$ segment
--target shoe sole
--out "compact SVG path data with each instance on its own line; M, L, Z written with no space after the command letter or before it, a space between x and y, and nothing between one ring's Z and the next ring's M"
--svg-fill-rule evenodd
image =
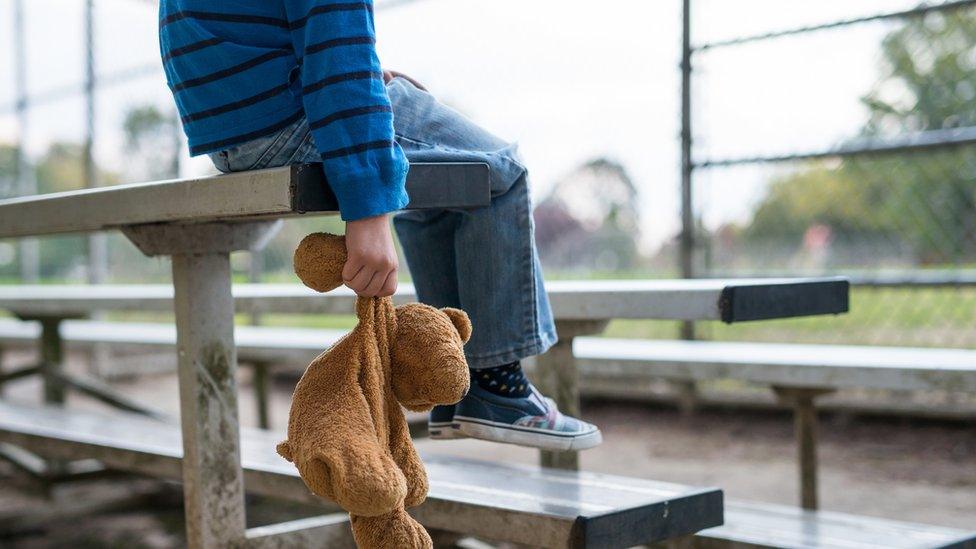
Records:
M454 423L450 422L428 422L428 438L435 440L447 440L468 438L465 435L459 432Z
M579 434L554 434L550 431L526 427L522 427L475 418L460 416L455 416L454 421L457 430L469 437L478 439L548 450L583 450L595 447L602 443L602 435L599 429L590 432Z

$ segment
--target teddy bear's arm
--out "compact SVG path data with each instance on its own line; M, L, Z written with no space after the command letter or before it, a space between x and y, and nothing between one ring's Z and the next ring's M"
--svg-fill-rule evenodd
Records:
M390 410L390 440L389 444L391 455L404 474L407 484L407 494L405 500L406 507L411 507L419 505L424 502L428 491L428 480L425 468L412 442L409 432L408 424L400 407L396 406Z
M307 486L319 496L331 499L351 513L370 516L388 512L400 504L407 492L407 483L398 465L380 441L366 396L358 382L358 357L347 343L320 357L310 366L296 388L292 404L287 447Z

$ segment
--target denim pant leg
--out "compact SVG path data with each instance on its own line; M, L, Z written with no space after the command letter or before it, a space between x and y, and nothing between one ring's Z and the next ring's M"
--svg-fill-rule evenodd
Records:
M394 122L398 140L411 161L476 161L489 163L491 170L492 201L490 206L468 211L446 210L405 212L397 215L394 221L420 301L436 306L452 306L464 309L472 320L473 334L465 349L468 362L472 368L492 367L542 353L556 341L556 333L536 251L527 172L519 161L514 147L497 138L402 79L395 79L388 87L394 111Z

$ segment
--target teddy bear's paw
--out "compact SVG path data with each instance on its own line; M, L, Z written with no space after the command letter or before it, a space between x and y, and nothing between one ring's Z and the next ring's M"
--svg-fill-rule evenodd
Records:
M415 507L421 505L425 500L429 489L426 474L422 477L408 479L408 491L404 500L405 507Z
M388 513L402 504L407 494L407 483L403 474L390 457L384 454L374 455L352 452L348 448L334 457L325 452L318 452L299 469L302 477L308 487L317 495L334 501L344 509L353 514L365 516L374 516Z
M351 515L351 521L354 538L359 548L364 549L433 549L433 543L427 531L401 507L393 512L383 515L374 517L364 517Z
M428 492L429 484L426 470L413 445L409 441L401 447L393 449L394 459L406 478L408 489L404 502L406 507L414 507L422 504L425 500Z

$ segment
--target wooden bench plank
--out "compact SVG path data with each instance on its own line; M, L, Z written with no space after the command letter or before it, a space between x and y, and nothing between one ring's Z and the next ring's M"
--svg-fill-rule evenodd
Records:
M736 379L764 384L792 387L868 388L901 390L942 390L976 392L976 351L959 349L854 346L842 345L754 343L595 338L577 338L573 345L579 367L584 374L638 376L682 380Z
M574 340L574 354L583 375L646 377L681 380L736 379L770 385L803 387L868 388L899 390L947 390L976 392L976 351L958 349L851 346L843 345L746 343L664 340L647 340L581 337ZM344 335L344 330L273 327L238 326L234 333L239 355L242 359L295 364L305 364ZM62 323L62 336L68 346L85 346L100 343L137 346L174 346L176 337L175 326L156 323L133 323L69 320ZM35 323L0 318L0 343L34 344L39 336L41 328Z
M722 524L722 494L720 490L695 488L610 475L546 470L535 467L506 465L440 456L425 457L431 481L427 503L415 511L419 520L429 527L518 543L549 547L623 547L677 537ZM181 441L178 426L124 414L111 415L47 407L41 408L0 401L0 440L21 446L46 457L97 458L113 468L180 480ZM247 490L282 499L322 505L326 503L307 492L293 465L280 458L273 450L281 435L262 430L242 429L242 459Z
M846 312L849 286L844 278L828 277L801 279L710 279L676 280L548 281L546 287L555 317L559 320L657 319L668 320L722 320L728 322L769 318ZM0 308L23 314L77 316L101 310L171 311L173 290L169 285L125 285L23 286L0 286ZM237 284L233 288L237 312L254 313L323 314L348 314L354 310L355 294L346 288L340 288L326 294L319 294L299 284ZM402 284L393 300L399 304L417 300L412 285ZM790 302L786 307L773 306L778 301Z
M179 223L285 217L305 213L336 213L337 203L322 174L321 165L309 164L189 179L121 185L0 200L0 238L97 231L141 224L175 222ZM490 202L489 171L487 164L475 163L412 164L406 183L411 199L408 209L454 207L459 208L487 206Z
M349 332L344 330L240 326L235 328L235 344L241 360L296 364L306 364ZM157 323L139 323L68 320L61 324L61 335L68 348L87 348L96 344L107 344L139 348L159 347L172 348L176 343L176 330L174 325ZM40 334L40 327L36 323L0 318L0 344L35 344Z
M882 547L887 549L952 548L976 548L976 532L826 511L806 511L795 507L743 501L726 501L726 525L699 532L698 538L720 542L722 546L777 549L875 549Z

